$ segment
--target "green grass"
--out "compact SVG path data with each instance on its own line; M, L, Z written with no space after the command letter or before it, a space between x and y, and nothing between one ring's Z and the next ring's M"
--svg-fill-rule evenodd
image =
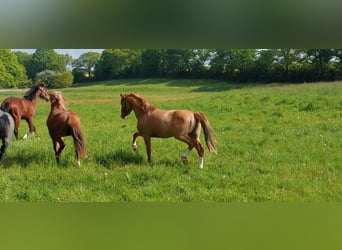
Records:
M176 201L213 201L226 202L237 201L241 202L262 201L342 201L342 98L342 82L312 84L282 85L229 84L221 81L204 80L131 79L79 85L63 90L68 108L80 114L82 127L86 138L89 158L81 161L81 168L77 167L72 139L65 137L67 145L61 156L60 166L56 164L51 140L45 123L50 110L50 105L42 100L38 102L34 121L40 140L32 136L27 140L12 140L7 152L0 164L0 201ZM210 154L206 148L204 169L197 169L198 158L195 150L189 154L189 164L183 166L180 157L187 145L174 139L152 139L152 149L153 165L148 165L143 139L138 139L139 152L135 154L131 148L132 135L136 130L136 117L132 114L125 120L120 118L120 100L119 93L137 92L148 100L151 104L164 109L186 109L205 112L216 133L218 154ZM23 92L0 92L0 100L10 95L22 96ZM23 120L19 130L21 136L29 129Z

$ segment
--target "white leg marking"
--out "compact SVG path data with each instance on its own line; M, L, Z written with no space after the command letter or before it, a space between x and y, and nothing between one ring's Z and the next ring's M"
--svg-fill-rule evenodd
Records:
M182 157L182 158L186 158L190 151L191 150L187 149L183 152Z
M23 137L22 139L27 139L28 137L27 132Z
M135 140L132 144L132 147L134 151L137 151L137 147L138 149L137 144Z
M202 169L203 167L204 160L203 157L199 157L199 168Z
M77 161L78 167L80 167L80 161Z
M186 149L183 153L181 157L184 164L187 164L188 163L187 156L189 154L190 150L188 149Z

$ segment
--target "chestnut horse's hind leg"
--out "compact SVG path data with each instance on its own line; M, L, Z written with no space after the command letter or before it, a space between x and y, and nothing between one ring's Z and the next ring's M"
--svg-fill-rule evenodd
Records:
M59 162L59 157L61 153L65 146L65 145L64 141L60 138L56 139L53 139L53 144L55 153L55 157L58 164Z
M76 154L78 167L80 167L80 154L77 149L76 151L75 149Z
M187 163L187 156L193 147L196 147L199 157L199 168L203 168L203 164L204 160L203 161L204 154L204 150L200 142L188 136L184 135L180 136L176 136L175 138L188 144L189 146L190 147L186 150L184 152L182 155L182 159L183 163Z

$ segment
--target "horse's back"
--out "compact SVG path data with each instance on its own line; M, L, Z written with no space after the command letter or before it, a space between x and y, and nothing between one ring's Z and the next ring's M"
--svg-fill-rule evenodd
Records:
M156 137L166 138L175 136L180 135L184 135L190 133L194 128L195 122L194 112L187 110L164 110L156 109L148 115L138 121L138 130L144 133L150 134L151 136Z
M23 111L24 109L24 105L22 99L22 98L15 97L13 96L9 96L11 97L7 97L2 103L1 106L1 110L8 112L12 114L15 112Z
M50 112L46 124L47 124L50 135L67 136L68 136L71 128L74 127L80 127L80 119L77 113L76 112L68 111L62 111L58 112Z

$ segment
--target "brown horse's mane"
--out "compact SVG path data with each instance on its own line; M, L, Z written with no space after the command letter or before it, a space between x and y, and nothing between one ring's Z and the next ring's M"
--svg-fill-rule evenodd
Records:
M40 87L44 87L45 85L41 83L41 84L36 85L32 87L25 93L24 98L28 100L32 101L36 98L36 94Z
M146 114L147 113L150 111L152 111L156 108L155 107L151 105L143 98L137 94L133 93L127 95L128 98L131 97L137 100L139 105L140 105L140 110L141 108L142 113Z

